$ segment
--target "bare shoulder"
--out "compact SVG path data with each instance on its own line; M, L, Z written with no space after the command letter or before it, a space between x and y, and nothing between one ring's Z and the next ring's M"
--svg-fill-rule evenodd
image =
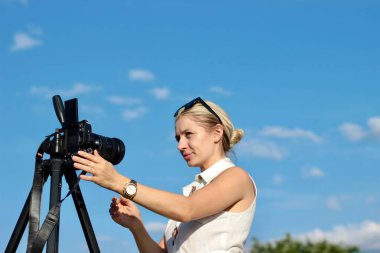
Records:
M238 185L241 187L249 187L253 186L252 178L251 177L248 173L247 171L240 167L236 166L234 166L222 172L216 179L217 180L230 182L231 184Z
M222 172L219 176L224 177L229 177L234 178L240 180L248 180L248 182L251 181L251 177L250 176L247 172L247 171L240 167L236 166L229 168Z

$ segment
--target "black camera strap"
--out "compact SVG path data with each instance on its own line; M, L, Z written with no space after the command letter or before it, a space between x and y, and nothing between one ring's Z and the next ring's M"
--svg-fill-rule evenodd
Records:
M75 183L71 188L64 198L59 201L55 206L50 209L40 229L39 227L40 223L40 217L41 201L43 186L44 182L46 181L48 176L46 172L43 167L42 155L44 152L44 148L48 147L46 144L49 140L50 136L45 139L45 140L40 146L36 156L35 171L33 181L31 200L30 204L29 219L29 229L27 249L27 253L38 253L42 252L44 246L50 235L59 221L59 217L60 209L62 203L75 189L79 183L80 178L79 175ZM83 170L80 175L87 174Z
M50 209L42 225L40 230L38 230L35 238L32 243L30 251L32 253L38 253L42 252L43 248L51 233L53 231L59 220L59 217L61 205L64 200L70 195L71 195L79 183L80 179L80 177L79 176L77 180L75 183L71 188L64 198L59 201L54 207ZM84 175L87 173L83 170L80 175Z
M27 252L30 252L32 242L36 236L39 229L40 217L41 200L43 185L47 178L44 171L43 166L43 159L42 159L46 143L47 145L51 137L47 137L44 141L40 146L36 154L35 169L32 188L29 215L29 230L28 239Z

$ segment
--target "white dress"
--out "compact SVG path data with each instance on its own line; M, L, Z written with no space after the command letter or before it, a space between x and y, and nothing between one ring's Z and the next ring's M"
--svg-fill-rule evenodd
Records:
M244 245L249 233L253 221L256 204L256 198L246 210L239 212L229 212L223 211L214 215L197 220L184 223L177 222L173 220L169 220L166 228L165 235L168 253L221 253L223 252L238 253L244 252ZM211 182L216 177L225 170L235 166L229 158L224 158L216 163L206 170L195 177L195 181L183 188L183 194L188 197L194 186L199 189ZM256 192L255 182L253 182L254 187Z

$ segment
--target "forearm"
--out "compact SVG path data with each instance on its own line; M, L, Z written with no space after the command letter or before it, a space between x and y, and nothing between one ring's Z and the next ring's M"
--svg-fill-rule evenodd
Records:
M178 221L186 221L190 219L191 208L190 199L182 195L156 189L138 183L137 189L138 189L133 201L146 208L156 213L171 219ZM120 175L115 181L114 187L112 190L120 194L123 194L123 189L125 184L131 180L124 176Z
M141 224L137 226L132 229L131 228L132 235L133 235L138 248L140 253L167 253L166 249L161 248L158 243L153 240L148 233L142 223L139 223Z

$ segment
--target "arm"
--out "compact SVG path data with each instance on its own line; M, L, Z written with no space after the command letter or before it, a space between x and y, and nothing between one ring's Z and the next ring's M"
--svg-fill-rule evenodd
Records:
M192 196L188 197L156 189L138 183L138 190L136 195L133 200L137 203L154 212L174 220L185 222L205 217L227 209L235 205L243 203L251 203L255 197L252 182L248 174L242 168L237 167L226 170L222 173L209 184L203 188L195 192ZM80 157L73 157L75 168L84 170L92 174L92 176L82 176L83 180L94 182L101 186L116 192L122 194L124 185L131 180L117 172L113 165L105 160L96 152L92 155L81 151Z
M113 220L117 223L129 229L132 233L135 239L139 252L160 253L167 253L167 251L164 243L157 244L150 236L146 230L143 224L140 213L136 205L131 201L120 196L120 200L114 197L110 206L110 213Z

